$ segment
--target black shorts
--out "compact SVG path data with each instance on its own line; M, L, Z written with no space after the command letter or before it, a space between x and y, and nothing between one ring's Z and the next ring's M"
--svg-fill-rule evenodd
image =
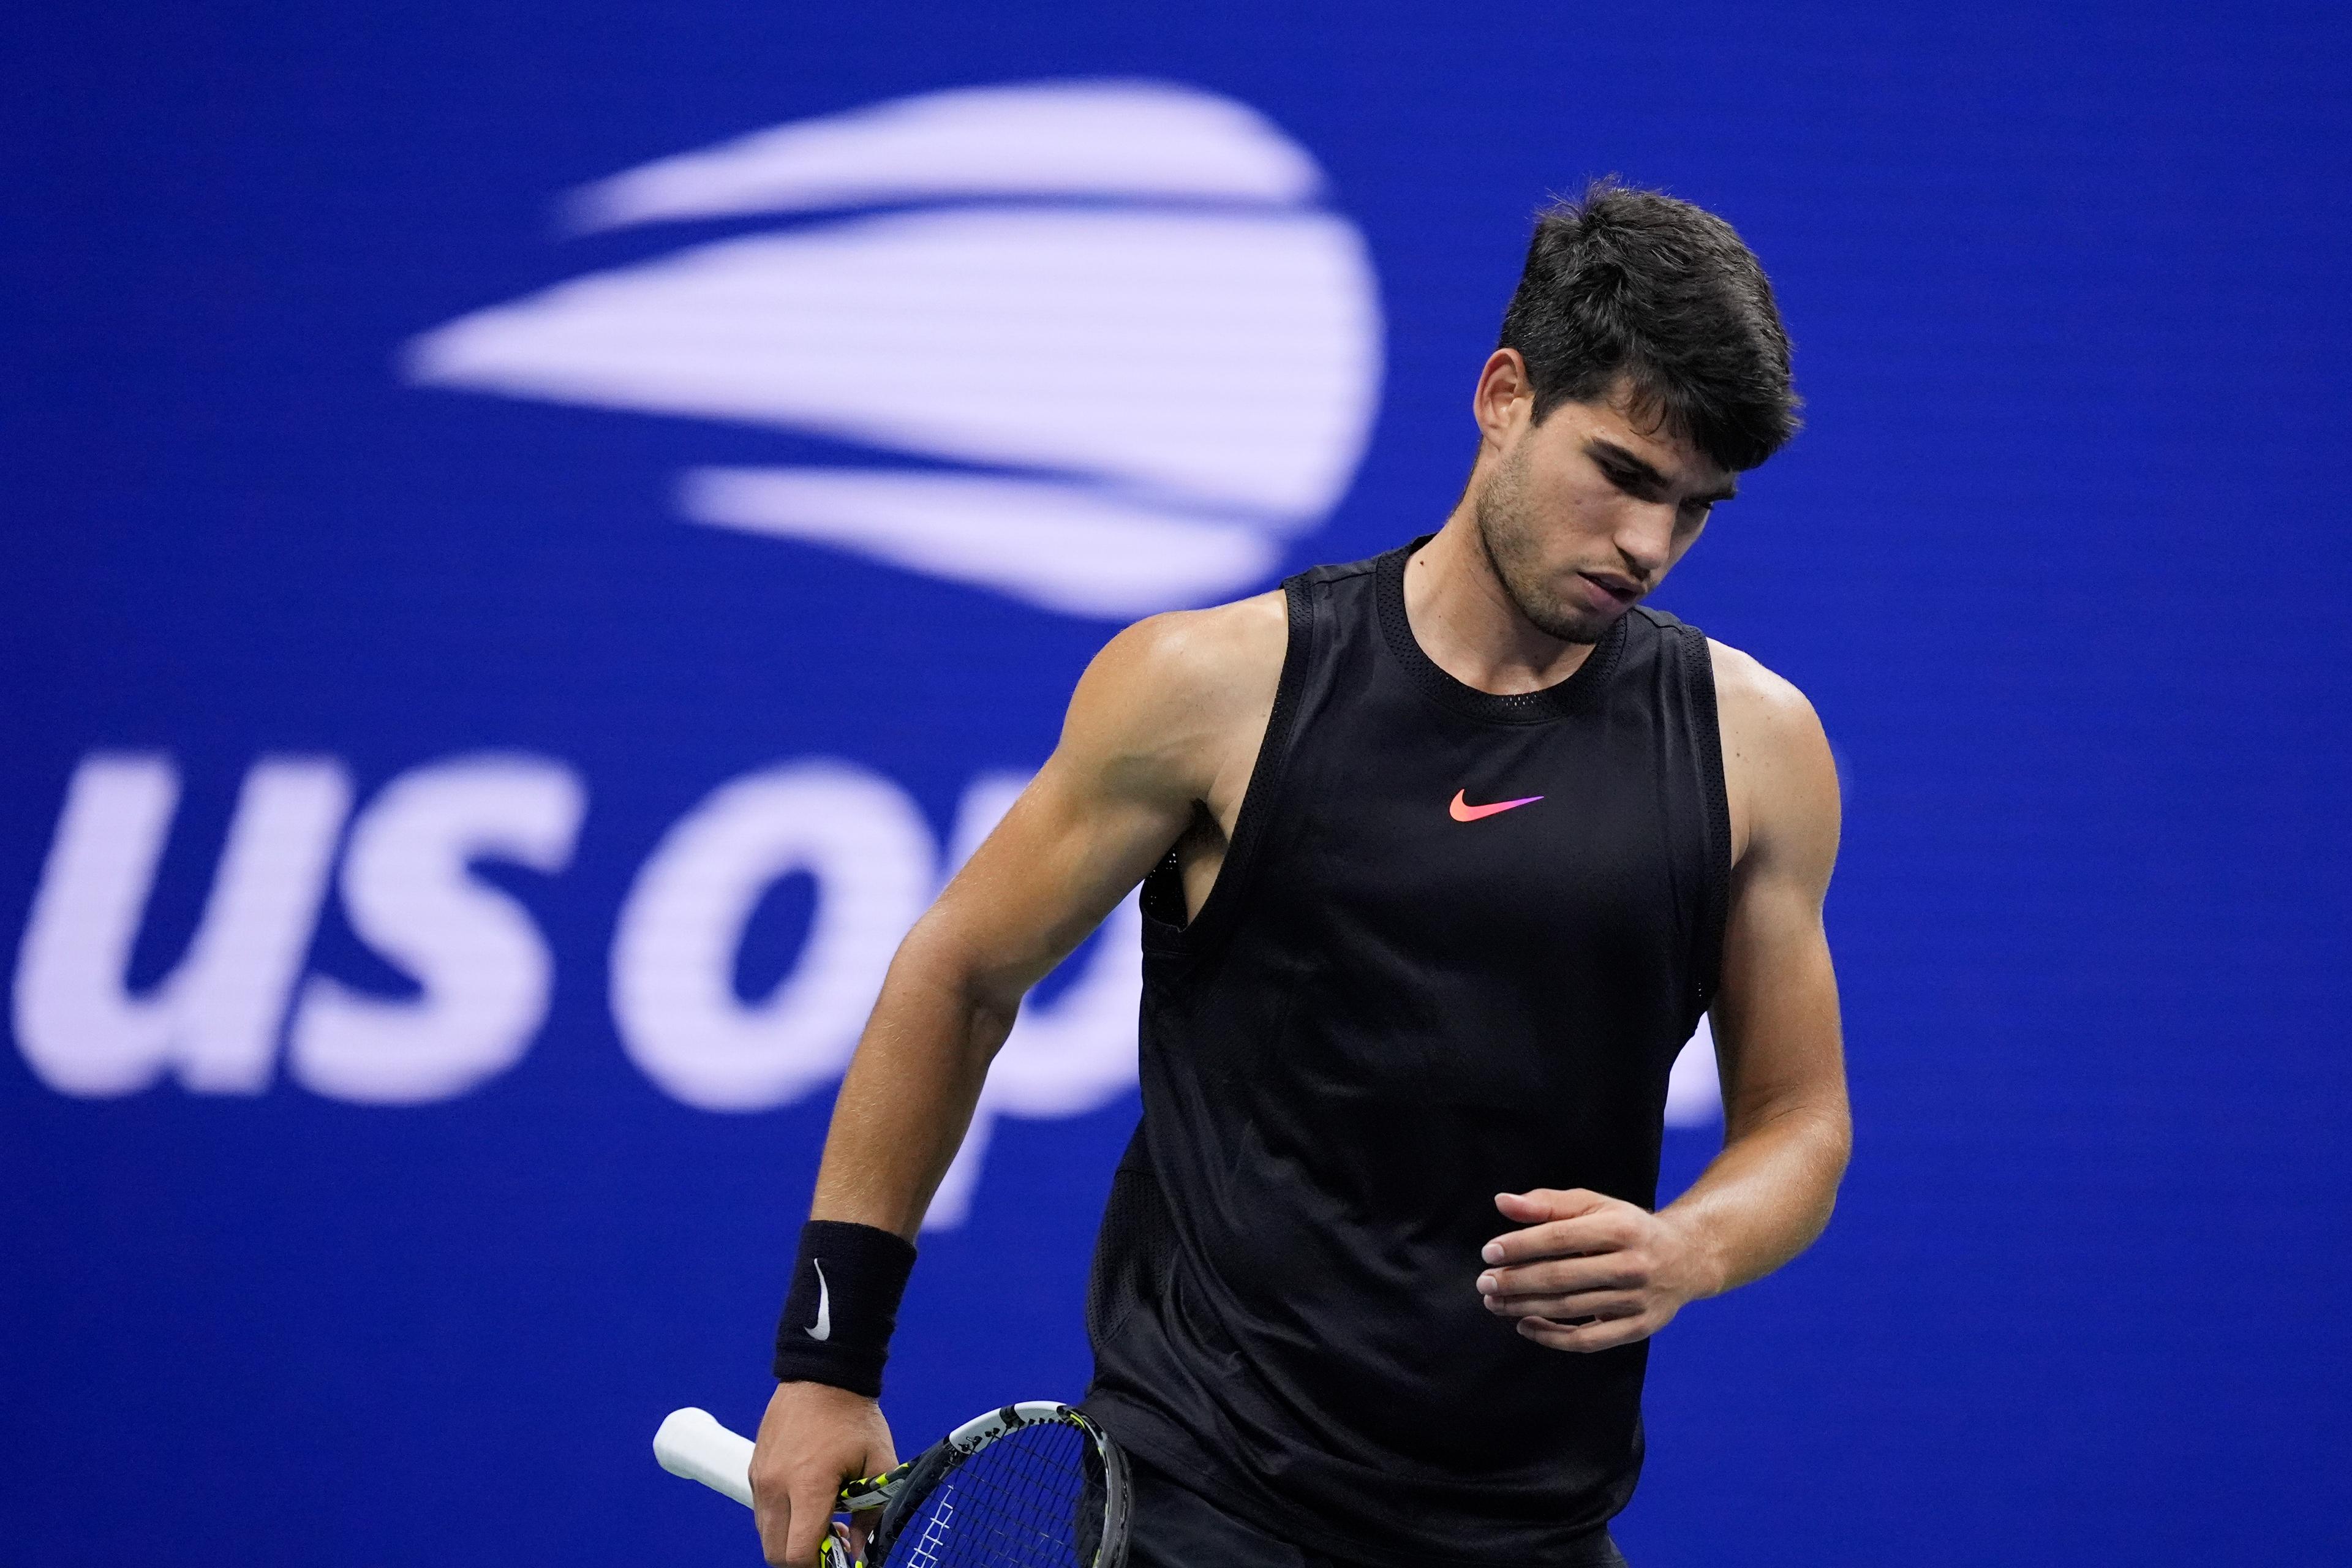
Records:
M1127 1454L1132 1484L1129 1568L1349 1568L1345 1563L1293 1545L1220 1510L1212 1501L1147 1465L1129 1450ZM1598 1552L1579 1552L1574 1568L1627 1568L1624 1559L1604 1531L1597 1543ZM1432 1558L1433 1568L1445 1568L1443 1554Z

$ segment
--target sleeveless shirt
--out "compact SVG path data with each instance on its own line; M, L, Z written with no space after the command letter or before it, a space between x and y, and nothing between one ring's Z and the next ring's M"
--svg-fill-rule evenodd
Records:
M1534 693L1499 697L1455 681L1423 653L1406 621L1402 573L1416 542L1370 561L1313 569L1286 582L1289 638L1272 714L1219 876L1190 923L1171 858L1144 883L1145 984L1139 1030L1140 1125L1114 1177L1087 1295L1096 1373L1084 1406L1124 1446L1235 1514L1305 1548L1355 1564L1573 1564L1595 1559L1640 1470L1645 1342L1589 1355L1543 1349L1485 1310L1475 1286L1483 1243L1514 1227L1493 1206L1497 1192L1582 1187L1654 1207L1668 1073L1717 983L1729 875L1728 817L1708 646L1697 630L1644 605L1622 614L1569 679Z

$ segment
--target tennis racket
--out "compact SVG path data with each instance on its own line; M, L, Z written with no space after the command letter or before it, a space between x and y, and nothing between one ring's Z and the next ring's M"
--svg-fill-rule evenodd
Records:
M1029 1402L1006 1406L969 1420L916 1458L884 1474L848 1483L836 1500L840 1510L856 1515L880 1510L865 1558L868 1568L1125 1568L1129 1489L1127 1463L1109 1437L1078 1411L1055 1402ZM655 1455L664 1468L751 1505L749 1468L754 1445L699 1409L687 1407L666 1417L654 1439ZM845 1568L848 1558L830 1535L821 1550L824 1568Z

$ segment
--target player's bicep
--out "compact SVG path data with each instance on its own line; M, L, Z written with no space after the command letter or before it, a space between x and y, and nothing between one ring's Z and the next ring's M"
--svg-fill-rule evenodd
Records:
M1189 805L1105 793L1073 769L1048 763L954 879L926 920L965 948L975 980L992 992L1023 993L1076 947L1164 854L1189 820Z
M1713 1012L1728 1135L1792 1108L1843 1112L1844 1096L1838 1000L1822 908L1839 843L1840 808L1835 766L1818 720L1801 694L1772 677L1777 688L1757 703L1745 727L1751 833L1746 852L1734 870L1719 992Z
M1166 852L1189 824L1216 754L1213 709L1189 688L1191 672L1165 630L1148 624L1124 632L1095 661L1078 685L1057 749L951 882L919 928L927 941L951 945L972 982L998 1000L1015 999L1078 944Z

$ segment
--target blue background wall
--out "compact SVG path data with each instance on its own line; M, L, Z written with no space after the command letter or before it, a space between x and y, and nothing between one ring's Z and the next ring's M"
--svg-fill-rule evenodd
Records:
M242 780L266 756L339 757L361 805L407 769L486 749L557 760L586 790L576 845L559 872L478 866L529 911L552 960L552 999L520 1062L460 1097L402 1108L338 1102L272 1072L257 1093L67 1094L0 1051L0 1508L10 1562L727 1563L757 1560L740 1514L654 1469L645 1446L664 1410L694 1402L748 1429L766 1396L765 1344L812 1179L831 1086L759 1114L703 1111L663 1093L621 1048L606 992L614 913L665 831L727 779L793 758L840 757L896 782L941 837L969 781L1043 759L1071 680L1114 626L837 551L681 524L664 489L680 463L827 456L824 439L415 388L395 369L403 343L463 312L651 252L645 238L552 236L551 203L612 172L765 127L941 88L1111 75L1189 83L1255 107L1318 159L1378 274L1386 365L1367 458L1328 521L1285 544L1287 565L1360 556L1435 525L1468 462L1467 400L1540 197L1612 170L1726 213L1771 269L1796 342L1811 428L1719 517L1659 601L1796 679L1821 710L1849 775L1847 842L1829 914L1844 985L1858 1149L1832 1229L1782 1276L1679 1318L1653 1358L1650 1470L1619 1534L1639 1564L2322 1562L2352 1554L2345 1109L2347 547L2342 536L2352 105L2337 8L1961 7L753 7L692 2L659 6L23 8L1 22L0 443L0 951L17 953L76 768L98 753L167 756L184 791L128 973L133 991L170 973L196 926ZM1002 1122L965 1226L927 1237L886 1402L907 1446L987 1404L1082 1387L1081 1283L1094 1221L1133 1100L1080 1116ZM813 898L790 878L751 921L736 984L754 999L793 969ZM394 998L414 991L328 897L304 967ZM1713 1128L1670 1135L1669 1191L1707 1157Z

